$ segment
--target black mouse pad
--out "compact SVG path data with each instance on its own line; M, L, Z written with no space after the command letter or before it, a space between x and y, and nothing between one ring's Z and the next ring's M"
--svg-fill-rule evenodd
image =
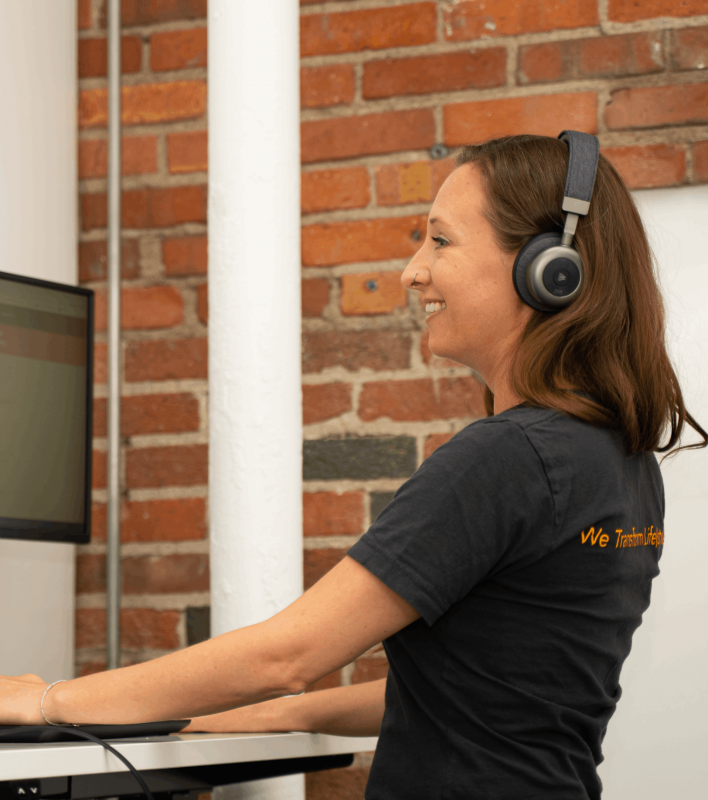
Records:
M64 727L52 726L0 726L0 744L7 743L49 743L75 741L88 741L72 735L67 730L83 731L103 740L131 738L150 736L162 736L177 732L187 727L191 720L169 720L136 724L94 725L83 725L68 729Z

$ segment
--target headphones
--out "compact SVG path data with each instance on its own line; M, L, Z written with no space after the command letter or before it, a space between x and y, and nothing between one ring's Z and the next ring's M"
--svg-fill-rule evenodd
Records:
M518 253L512 269L513 283L517 293L524 302L536 310L547 312L557 312L571 303L579 296L584 280L584 267L580 254L572 245L579 216L587 216L594 186L599 157L599 140L594 135L566 130L557 137L567 143L569 148L569 157L562 209L567 214L562 235L555 232L544 232L531 239Z

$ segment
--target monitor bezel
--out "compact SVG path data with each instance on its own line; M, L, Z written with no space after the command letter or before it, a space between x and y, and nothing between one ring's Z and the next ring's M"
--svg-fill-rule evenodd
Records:
M92 440L93 420L93 368L94 346L94 290L82 287L0 271L0 279L81 295L87 299L86 365L87 369L86 392L85 495L84 524L49 521L23 520L0 517L0 539L6 539L84 544L90 543L91 536L92 484L92 464L93 444Z

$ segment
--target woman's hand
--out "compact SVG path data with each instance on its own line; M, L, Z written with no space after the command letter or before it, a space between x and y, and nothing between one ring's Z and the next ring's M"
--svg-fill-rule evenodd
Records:
M45 725L41 710L41 700L44 692L49 684L42 680L39 676L32 674L25 674L20 676L0 676L0 725Z

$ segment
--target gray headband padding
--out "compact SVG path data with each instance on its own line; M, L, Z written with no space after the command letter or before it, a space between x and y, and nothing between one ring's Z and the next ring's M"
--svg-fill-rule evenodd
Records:
M589 205L594 186L599 157L599 141L594 135L573 131L564 131L557 137L566 142L569 148L569 161L564 193L563 210L584 216L588 213Z

